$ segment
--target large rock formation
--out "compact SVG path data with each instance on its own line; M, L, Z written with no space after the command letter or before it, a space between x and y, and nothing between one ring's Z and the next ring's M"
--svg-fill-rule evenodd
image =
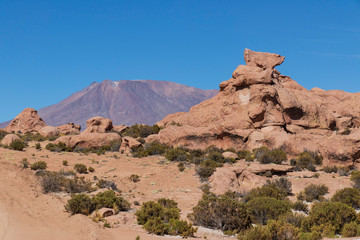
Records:
M23 133L32 132L36 132L40 130L42 128L46 126L46 123L40 118L35 109L29 108L27 108L24 110L12 120L8 126L6 126L4 130L8 132Z
M86 121L87 127L84 131L84 133L104 133L112 130L113 129L112 120L105 118L97 116L98 117L94 117Z
M17 140L20 140L20 137L14 134L7 134L2 140L0 143L3 145L8 146L13 142Z
M60 132L60 133L65 135L72 134L76 134L80 133L81 127L80 125L76 125L73 123L69 123L62 125L57 127L57 128Z
M170 115L158 122L159 126L166 127L157 135L148 136L148 141L159 141L163 143L194 148L204 148L210 145L214 145L222 148L251 149L266 145L270 147L276 147L285 146L288 152L296 154L306 149L313 150L319 150L327 160L354 161L360 157L360 140L359 136L360 116L360 93L348 93L341 91L325 91L317 88L309 91L301 86L289 77L282 75L274 68L284 62L284 57L275 54L256 52L246 49L244 55L246 65L241 65L234 71L231 79L220 83L220 92L214 97L191 108L189 112L178 113Z
M121 137L119 134L115 133L82 133L78 135L71 135L63 136L59 138L55 141L56 144L61 143L59 142L64 143L68 146L72 148L90 148L92 147L97 148L103 146L109 145L111 142L116 141L121 141Z
M46 137L54 137L59 135L60 133L60 131L55 127L50 126L46 126L42 128L38 131L41 136Z

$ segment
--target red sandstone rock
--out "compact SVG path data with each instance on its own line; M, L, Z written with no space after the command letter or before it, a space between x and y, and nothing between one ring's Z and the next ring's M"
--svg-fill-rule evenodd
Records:
M72 134L76 134L80 133L81 127L80 125L76 125L73 123L69 123L62 125L57 127L57 129L61 132L59 133L67 135Z
M104 133L112 130L113 129L112 120L106 118L100 117L94 117L86 121L87 127L84 131L84 133Z
M56 136L60 134L60 131L55 127L50 126L46 126L44 127L39 130L39 134L44 137L51 137Z
M133 138L128 136L127 136L123 138L122 139L122 143L120 148L119 151L124 154L128 154L132 151L131 150L142 145L140 142Z
M16 136L18 135L12 134L8 134L2 139L1 143L2 145L9 146L12 142L16 140L20 140L20 137Z
M116 133L82 133L78 135L73 135L63 136L59 138L55 141L56 144L60 142L64 143L68 146L72 147L73 148L77 147L81 148L98 147L108 145L113 141L120 141L121 139L120 135Z
M24 110L11 121L11 122L4 130L8 132L23 133L32 132L36 132L40 130L41 128L46 126L46 123L40 118L35 109L29 108L27 108Z

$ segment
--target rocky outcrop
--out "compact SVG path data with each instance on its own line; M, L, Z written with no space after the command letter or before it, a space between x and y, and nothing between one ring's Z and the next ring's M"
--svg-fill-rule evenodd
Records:
M211 144L221 148L252 149L265 145L271 148L285 146L289 153L297 154L305 149L314 150L319 150L327 161L354 161L359 158L360 152L359 138L357 134L360 116L360 93L346 93L342 91L326 91L318 89L307 90L289 77L282 75L274 68L284 62L284 57L276 54L256 52L246 49L244 55L246 65L238 66L229 80L220 83L220 92L214 97L191 108L189 112L171 114L156 124L165 128L157 135L150 135L146 141L159 141L167 144L192 148L205 148ZM341 148L335 148L341 144Z
M42 128L46 126L46 123L40 118L35 109L29 108L27 108L24 110L12 120L8 126L6 126L4 130L10 133L11 132L19 133L36 132L40 130Z
M130 153L132 149L136 148L142 145L140 142L133 138L128 136L126 136L122 138L122 142L121 146L119 150L122 154L128 154Z
M57 128L60 132L62 134L67 135L72 134L76 134L80 133L81 127L80 125L76 125L73 123L69 123L62 125L57 127Z
M50 126L46 126L42 128L38 131L41 136L46 137L54 137L59 135L60 133L60 131L55 127Z
M123 125L117 125L119 126L114 125L113 128L113 130L117 132L122 133L127 129L130 127Z
M8 146L13 142L16 140L20 140L20 137L16 136L18 135L12 134L8 134L2 139L1 144L7 146Z
M61 142L64 143L72 148L87 148L94 147L96 148L107 145L114 141L121 141L121 138L119 134L115 133L82 133L78 135L71 135L63 136L57 139L55 142L57 144Z
M104 133L112 130L113 129L112 120L105 118L97 116L98 117L94 117L86 121L87 127L84 131L84 133Z

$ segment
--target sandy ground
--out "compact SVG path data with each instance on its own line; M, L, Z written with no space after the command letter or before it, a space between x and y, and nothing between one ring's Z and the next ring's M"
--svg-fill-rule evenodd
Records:
M41 240L71 239L110 240L114 239L133 240L138 236L142 239L152 240L173 238L175 237L163 237L147 234L136 222L134 211L140 207L133 205L134 201L143 202L165 197L170 198L178 202L182 217L186 218L203 194L199 188L202 184L195 175L194 167L188 168L183 172L179 171L175 163L167 163L163 157L156 156L139 159L129 157L116 153L109 153L99 156L95 154L86 155L77 153L53 153L44 149L40 151L35 149L33 142L26 150L21 152L0 148L0 240L34 239ZM127 213L122 213L111 217L107 220L113 224L113 228L105 229L101 224L93 222L90 218L82 215L76 215L72 216L64 210L64 206L69 196L64 194L43 194L38 181L31 169L22 169L19 162L26 157L30 163L42 160L47 162L49 171L72 170L75 163L81 163L94 168L95 172L81 175L91 180L95 177L114 181L121 190L124 197L132 204L133 210ZM293 190L295 194L302 190L309 183L324 183L328 185L330 193L326 197L330 196L338 189L350 186L349 177L334 178L335 174L323 174L318 178L301 178L305 173L292 173L289 177L293 184ZM200 227L195 239L236 239L231 237L225 237L219 232ZM140 175L140 180L137 184L128 179L133 174ZM63 160L68 160L69 166L62 166ZM41 146L45 147L47 143L43 142Z

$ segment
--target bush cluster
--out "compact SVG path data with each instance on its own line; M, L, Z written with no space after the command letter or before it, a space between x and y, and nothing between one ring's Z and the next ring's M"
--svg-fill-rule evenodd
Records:
M0 142L8 133L5 131L0 129Z
M61 171L59 172L44 172L41 176L41 185L45 193L56 192L79 193L92 191L91 182L87 181L82 177L77 177L75 173L70 171L70 172Z
M360 190L355 188L343 188L345 189L338 190L331 199L331 201L336 202L340 202L346 204L351 207L356 209L360 208Z
M45 148L50 151L53 152L63 152L61 151L68 152L73 152L73 149L65 144L65 143L60 142L57 144L51 143L47 144Z
M354 185L355 188L360 189L360 171L353 171L351 174L351 180L353 181Z
M260 163L264 164L268 164L272 163L276 164L280 164L285 161L287 160L287 156L286 152L279 148L271 150L266 147L260 147L262 148L254 149L253 152L255 157Z
M326 185L322 184L310 184L309 186L305 187L304 191L300 192L297 197L299 201L300 200L304 200L308 202L311 202L315 200L321 201L324 200L324 196L327 192L328 194L328 188Z
M36 162L30 165L31 170L45 170L47 167L47 163L44 161L40 161Z
M129 136L135 138L142 137L140 138L145 138L153 134L158 134L161 129L158 125L148 126L150 125L145 125L141 124L141 125L136 124L132 126L131 126L125 130L122 134L122 136Z
M15 139L17 140L12 141L9 146L10 149L18 151L22 151L27 145L23 140Z
M74 167L75 171L81 174L83 174L87 173L87 169L88 170L86 166L87 165L81 164L75 164Z
M118 189L115 183L112 181L101 179L97 182L96 186L97 185L100 188L106 188L116 191L118 191Z
M316 171L316 165L321 165L322 163L323 158L319 152L315 152L306 150L298 155L297 159L295 160L293 164L294 164L297 170L302 170L307 169L310 171Z
M71 199L67 203L64 208L69 212L73 214L79 214L90 215L94 211L105 207L114 209L116 213L120 211L128 211L130 208L130 203L121 197L117 196L113 190L107 190L109 191L99 193L91 198L86 194L80 194L72 195Z
M138 224L142 225L149 233L153 233L159 235L179 235L183 237L192 237L197 230L197 228L193 228L191 224L184 221L180 220L180 210L177 206L177 203L172 200L163 198L156 201L145 202L140 209L135 214L137 218Z
M251 222L250 216L248 212L248 209L245 204L239 201L234 193L228 192L222 195L218 196L214 194L209 192L205 192L202 197L202 198L198 203L193 209L193 213L188 216L196 225L202 226L210 228L219 229L223 231L232 231L239 232L244 230L250 228Z
M329 173L337 173L338 171L338 170L337 166L325 166L323 170L324 172Z

